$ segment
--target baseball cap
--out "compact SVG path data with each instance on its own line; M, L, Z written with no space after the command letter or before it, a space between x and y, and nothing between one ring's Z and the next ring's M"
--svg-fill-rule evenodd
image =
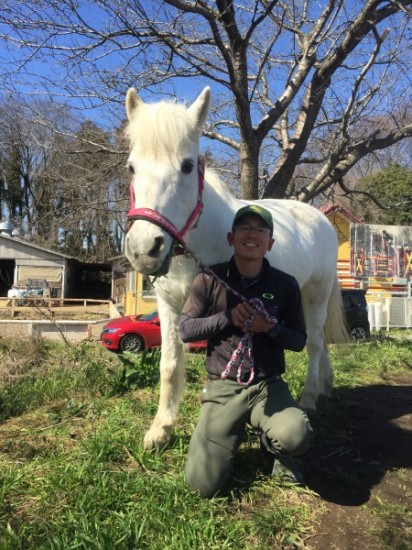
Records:
M272 235L273 233L273 221L271 213L266 209L256 204L251 204L240 208L236 213L232 225L232 230L237 223L240 219L247 215L252 214L259 216L270 229Z

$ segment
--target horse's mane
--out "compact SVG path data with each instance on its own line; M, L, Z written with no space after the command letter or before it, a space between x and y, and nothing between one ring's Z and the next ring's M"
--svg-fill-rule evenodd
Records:
M160 154L172 157L179 151L179 147L188 137L194 140L199 139L192 119L188 114L185 105L163 101L155 104L141 104L138 108L138 116L130 122L126 128L126 134L130 140L132 147L137 145L140 152L149 152L157 156Z
M234 198L234 194L227 184L220 177L216 171L212 168L206 166L205 175L205 179L209 185L213 188L218 195L222 198L226 196L227 198L226 203L229 199L229 197Z

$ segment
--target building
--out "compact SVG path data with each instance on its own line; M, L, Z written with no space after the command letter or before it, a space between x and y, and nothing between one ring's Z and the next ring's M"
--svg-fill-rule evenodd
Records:
M335 229L338 236L338 253L337 270L340 286L343 288L359 288L359 284L351 274L351 259L350 236L350 224L352 223L359 224L363 222L347 210L339 205L332 205L322 210L329 220Z
M108 299L110 295L110 264L90 263L80 261L70 256L47 249L22 238L13 233L10 224L4 221L0 226L0 296L6 296L9 289L14 285L24 290L41 291L45 295L58 298L91 298Z

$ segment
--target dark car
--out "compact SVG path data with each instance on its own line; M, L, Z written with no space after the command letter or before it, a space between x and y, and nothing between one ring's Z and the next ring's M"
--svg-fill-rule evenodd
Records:
M139 352L143 350L160 347L161 343L160 321L157 310L155 310L145 315L137 316L125 316L113 319L106 324L103 329L101 335L101 342L108 350L125 352L126 351ZM191 343L188 347L190 350L205 349L207 345L205 341Z
M367 340L370 336L370 326L368 316L368 307L365 296L366 292L365 290L357 289L341 289L347 325L349 330L350 338L354 341L362 342Z

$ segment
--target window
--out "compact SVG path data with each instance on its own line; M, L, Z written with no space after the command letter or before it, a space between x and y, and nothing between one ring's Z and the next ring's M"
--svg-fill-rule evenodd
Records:
M142 286L142 296L145 297L155 297L155 291L151 281L150 277L146 275L142 275L143 279Z
M132 270L131 270L127 272L127 291L129 292L133 292L133 294L136 290L136 272Z

